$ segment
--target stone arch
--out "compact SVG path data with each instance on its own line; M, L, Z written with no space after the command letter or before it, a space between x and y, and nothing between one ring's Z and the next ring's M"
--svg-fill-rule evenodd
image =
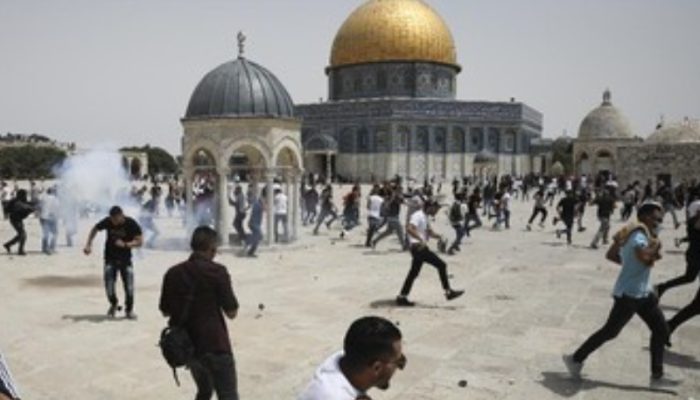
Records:
M264 155L255 147L247 145L239 146L232 152L227 160L228 174L236 181L240 180L247 181L253 180L260 181L263 177L263 169L267 167Z
M303 170L302 157L299 144L291 138L287 137L281 140L275 147L272 166L277 167L277 166L292 167L299 171Z
M271 166L271 150L267 144L254 138L241 138L233 141L224 148L223 155L224 155L223 159L228 163L228 162L233 154L239 152L244 152L253 160L263 162L260 164L256 162L256 166L267 168ZM257 158L258 154L261 157L259 161Z
M194 158L198 152L203 151L210 155L214 162L213 167L217 168L221 165L219 160L220 152L220 146L211 140L206 138L200 138L185 146L186 149L183 153L183 163L185 167L195 167Z
M312 136L305 142L303 147L305 150L316 151L336 151L338 147L336 140L328 135L321 134L317 134ZM292 145L298 148L298 144L292 140Z
M208 167L215 168L217 164L215 155L211 153L208 149L203 148L199 148L191 152L190 158L192 166L196 168L204 168Z
M608 174L614 173L615 169L615 157L613 153L608 149L598 149L595 154L595 167L593 172L597 175L604 172Z
M576 170L579 175L591 175L591 162L590 157L587 151L584 150L577 154L575 160Z

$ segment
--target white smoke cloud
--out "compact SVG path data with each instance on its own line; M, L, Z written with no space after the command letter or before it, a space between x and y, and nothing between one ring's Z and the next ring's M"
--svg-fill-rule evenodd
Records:
M122 155L116 150L95 150L86 153L73 155L66 159L55 171L57 178L58 194L61 204L68 205L63 209L78 207L82 209L89 206L92 211L104 212L114 205L119 205L126 210L130 209L138 213L139 205L134 203L130 198L129 193L132 185L122 164ZM66 213L72 213L72 210L65 210Z

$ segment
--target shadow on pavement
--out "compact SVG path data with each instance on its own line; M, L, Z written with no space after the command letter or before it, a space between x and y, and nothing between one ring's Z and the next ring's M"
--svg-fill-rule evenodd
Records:
M26 278L23 282L25 286L31 286L43 288L63 288L86 287L98 287L102 285L103 279L101 275L95 274L83 274L85 275L73 276L49 275L38 276L31 278Z
M546 388L561 397L572 397L583 391L587 391L599 388L608 388L628 392L654 393L665 394L672 396L676 396L677 392L667 389L658 389L645 386L627 385L587 379L576 380L571 378L568 373L556 372L542 372L543 379L537 382Z
M565 241L558 241L556 242L540 242L544 245L550 246L553 247L561 247L566 246L566 245Z
M664 363L670 365L686 369L693 369L700 370L700 360L693 356L674 352L667 349L665 353L664 359Z
M400 306L397 305L395 299L380 299L370 303L370 307L374 309L381 308L389 308L412 309L434 309L454 311L460 309L460 307L454 306L444 306L431 304L427 304L416 302L415 306L412 307Z
M84 315L63 315L61 319L64 320L69 320L75 323L81 322L102 323L108 321L117 321L118 319L101 314L88 314Z

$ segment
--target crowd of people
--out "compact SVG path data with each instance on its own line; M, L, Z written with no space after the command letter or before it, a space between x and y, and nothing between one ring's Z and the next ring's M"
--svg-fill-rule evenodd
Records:
M465 292L451 287L446 260L461 253L464 239L480 229L507 230L514 227L511 215L513 201L532 202L532 212L522 230L532 231L534 222L542 230L550 217L557 238L564 236L571 246L573 234L584 235L583 215L588 208L594 208L599 225L590 236L590 249L607 244L606 259L622 266L613 290L613 304L607 322L574 352L564 356L565 366L574 377L579 377L585 361L603 344L615 338L636 313L650 328L651 384L660 386L678 383L663 371L664 348L671 345L671 335L685 322L700 313L700 288L695 298L668 321L659 307L659 299L672 288L693 282L700 272L700 184L695 181L672 186L664 180L633 183L621 190L613 177L586 178L506 177L481 180L473 177L453 181L451 193L443 193L442 185L427 180L421 185L398 178L373 184L365 196L359 183L350 186L337 204L333 193L343 188L309 179L301 186L302 222L312 235L320 235L323 224L328 232L339 232L334 240L346 240L363 226L361 215L366 214L365 231L358 233L367 249L376 249L385 238L396 237L398 250L410 254L409 270L394 302L399 308L417 305L407 297L425 262L436 269L446 301L461 297ZM214 262L221 239L208 221L192 231L191 254L188 260L171 268L164 277L159 310L169 318L169 325L185 325L195 350L188 366L198 388L197 399L209 399L215 392L219 399L238 399L236 368L224 317L235 318L239 307L226 267ZM387 389L394 372L407 366L398 327L380 317L362 317L349 326L342 351L334 354L321 364L299 399L304 400L369 398L366 392L373 387ZM182 188L172 183L164 200L158 186L134 190L129 196L142 206L138 221L127 216L118 205L90 231L84 251L88 255L97 232L106 231L104 279L111 318L121 309L115 291L116 276L121 276L126 297L126 318L135 319L131 248L152 244L159 233L152 218L158 214L161 201L170 215L183 204ZM278 183L269 188L236 183L228 194L229 205L236 211L232 222L246 256L255 256L263 233L262 218L272 218L274 242L289 242L288 198ZM3 211L18 235L3 245L9 253L18 244L18 254L24 254L26 238L23 220L36 213L42 226L42 250L49 255L55 250L60 202L53 187L43 192L20 190L6 197L7 184L2 185ZM662 256L659 230L666 215L670 213L675 230L682 226L677 214L684 209L686 233L673 242L677 247L687 243L685 274L657 285L651 283L651 269ZM194 200L212 198L214 185L205 179L192 186ZM448 238L433 227L442 210L455 235ZM628 224L611 236L611 222L620 203L619 220ZM268 210L268 195L272 196L273 210ZM151 239L143 240L146 231L152 232ZM431 239L438 240L435 248L429 245ZM332 231L336 221L341 227Z

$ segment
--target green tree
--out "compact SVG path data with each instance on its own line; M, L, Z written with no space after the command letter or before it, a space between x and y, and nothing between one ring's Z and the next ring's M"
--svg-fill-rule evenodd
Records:
M54 168L61 164L66 157L66 153L62 150L51 146L37 146L25 145L23 146L11 146L0 149L0 176L4 179L29 179L54 178Z
M125 151L132 151L145 152L148 157L148 175L165 174L174 174L178 172L178 165L174 157L164 149L156 146L153 147L147 144L147 145L140 147L126 147L121 149Z

